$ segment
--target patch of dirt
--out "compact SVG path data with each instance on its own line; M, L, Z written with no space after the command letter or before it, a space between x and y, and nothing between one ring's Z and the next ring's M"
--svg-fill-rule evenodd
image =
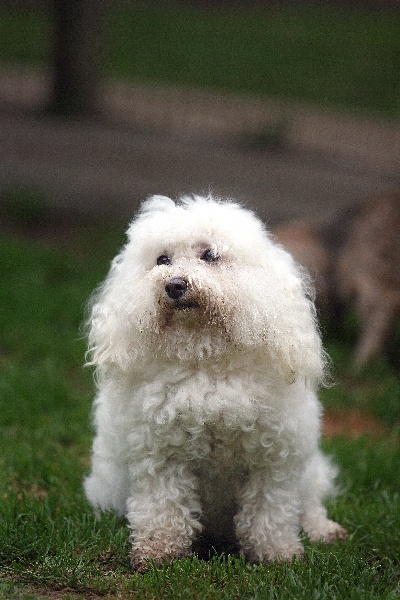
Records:
M15 587L12 591L13 595L11 597L20 598L30 600L34 598L38 600L105 600L118 597L115 594L96 594L89 591L82 592L78 592L70 588L53 589L34 585L35 584L28 584L21 587Z
M376 419L369 415L365 414L357 410L342 410L340 411L330 411L325 414L323 419L322 432L324 437L331 438L342 435L354 438L363 435L367 435L375 437L383 436L387 433L387 429Z

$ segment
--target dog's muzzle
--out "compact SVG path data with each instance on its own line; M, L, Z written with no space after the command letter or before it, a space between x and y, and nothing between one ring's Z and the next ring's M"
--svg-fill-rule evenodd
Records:
M186 280L180 277L174 277L167 282L165 286L165 291L169 298L174 301L174 308L179 309L185 309L198 308L198 302L193 299L192 291L188 284Z

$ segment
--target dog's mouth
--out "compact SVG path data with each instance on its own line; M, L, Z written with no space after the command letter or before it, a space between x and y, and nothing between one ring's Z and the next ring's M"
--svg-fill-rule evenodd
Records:
M199 303L193 300L175 300L172 306L173 309L179 311L191 311L199 308Z

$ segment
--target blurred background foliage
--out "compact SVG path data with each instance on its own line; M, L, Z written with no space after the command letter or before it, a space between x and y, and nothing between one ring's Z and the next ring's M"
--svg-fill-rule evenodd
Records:
M217 2L202 6L202 2L128 2L108 3L103 0L103 12L99 11L99 2L91 0L70 3L70 8L80 4L86 9L86 30L91 3L95 7L101 76L223 90L292 99L398 118L400 105L400 13L388 4L372 4L288 3ZM4 0L0 4L0 61L9 64L27 64L43 70L51 67L54 42L53 28L57 5L68 4L65 0L56 0L52 3L21 2L13 4ZM79 19L79 10L74 18Z

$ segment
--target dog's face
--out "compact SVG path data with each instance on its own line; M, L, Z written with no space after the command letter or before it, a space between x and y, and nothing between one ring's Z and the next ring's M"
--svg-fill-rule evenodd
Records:
M314 326L311 303L306 296L303 281L289 255L272 241L259 220L250 212L233 203L223 203L203 198L184 198L179 205L165 197L154 197L143 205L141 212L128 231L128 243L117 258L92 310L91 329L91 345L98 364L105 361L128 365L143 357L147 360L162 359L194 360L215 359L223 354L258 348L264 348L270 359L280 364L289 378L296 373L295 356L302 335L303 351L311 339L315 351L321 355L319 339Z
M261 243L257 244L257 238L262 237L262 225L250 213L234 205L188 200L186 205L176 206L171 200L159 198L148 202L141 218L134 221L129 230L129 243L125 250L124 265L135 275L134 288L129 302L139 320L136 325L142 333L142 339L152 350L167 356L177 355L180 359L213 357L226 350L229 344L243 344L233 326L239 323L241 306L249 302L255 309L258 285L253 282L257 278L254 274L260 267L260 259L265 253ZM247 228L252 227L252 236L243 225L243 216L248 218ZM248 329L252 324L246 319Z
M220 288L222 276L221 272L226 266L226 260L216 246L208 242L183 245L179 248L171 248L159 255L151 277L154 281L156 300L160 308L159 313L159 324L161 329L177 327L177 325L197 329L201 328L224 327L227 307L223 292Z
M202 358L218 354L225 348L229 338L229 328L228 315L232 316L232 312L230 288L232 272L232 263L216 244L206 240L205 235L201 240L190 236L183 235L182 239L171 241L167 245L164 239L152 239L147 251L143 248L148 258L152 257L152 264L148 265L136 289L141 300L138 310L140 317L139 329L142 333L142 341L148 344L149 350L168 356L177 356L183 360L191 357Z

